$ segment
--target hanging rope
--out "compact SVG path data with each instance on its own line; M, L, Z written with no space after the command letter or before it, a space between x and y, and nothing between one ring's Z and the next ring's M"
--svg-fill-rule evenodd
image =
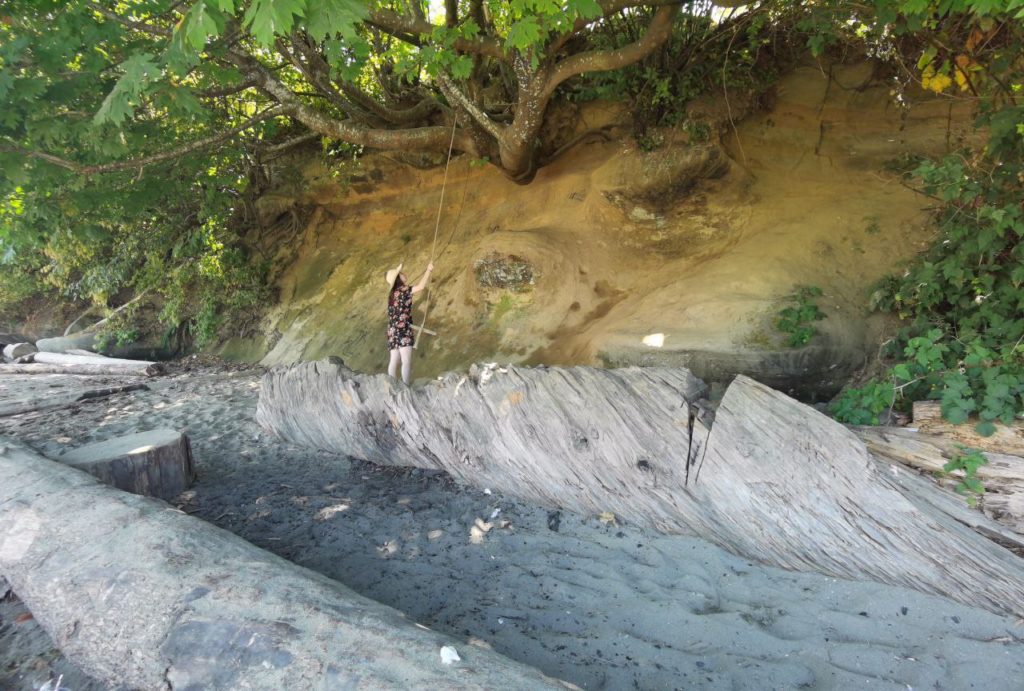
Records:
M435 256L437 240L440 224L444 201L446 186L452 154L457 124L457 112L453 117L453 124L448 153L443 178L432 246L429 264L433 263ZM430 307L430 299L431 289L428 283L424 310L424 314L419 329L421 338L422 336L424 332ZM420 338L417 338L414 345L414 349L418 347Z

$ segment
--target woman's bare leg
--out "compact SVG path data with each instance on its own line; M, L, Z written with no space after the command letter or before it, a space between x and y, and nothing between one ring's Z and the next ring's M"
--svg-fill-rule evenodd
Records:
M395 379L398 374L398 366L401 359L399 349L392 349L390 352L390 358L388 368L388 375Z
M402 365L402 380L408 385L410 382L411 376L412 358L413 348L410 346L399 348Z

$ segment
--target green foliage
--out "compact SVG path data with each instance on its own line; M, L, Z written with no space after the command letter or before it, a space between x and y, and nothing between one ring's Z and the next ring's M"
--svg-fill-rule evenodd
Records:
M877 307L897 313L903 324L888 351L894 363L885 377L892 384L898 405L925 398L941 398L943 417L954 423L963 423L976 414L978 434L992 435L996 420L1008 424L1024 412L1024 208L1024 137L1017 130L1024 122L1024 107L1009 105L986 112L978 122L989 129L990 140L984 152L973 156L963 153L921 164L916 172L926 191L942 202L937 216L939 236L930 250L901 276L885 279L875 292ZM840 401L841 410L851 407Z
M955 491L966 496L969 505L976 506L978 498L986 491L976 474L978 469L987 463L988 459L978 450L960 446L961 453L955 455L943 467L944 473L962 472L963 476L955 486Z
M877 425L879 421L879 416L893 404L894 390L892 383L887 381L875 381L859 388L849 388L831 405L831 412L836 419L844 423L860 425Z
M805 10L800 5L773 1L751 6L749 10L716 21L712 3L696 3L684 6L669 40L661 49L639 63L611 72L595 73L565 89L573 100L613 99L629 98L636 139L644 150L655 149L663 143L663 137L647 133L651 127L682 125L692 141L704 141L710 133L706 125L687 121L687 105L703 94L732 94L736 98L759 94L774 83L780 73L801 51L805 37L796 26L797 19ZM654 10L644 11L612 17L604 23L591 39L596 48L612 49L637 40Z
M817 333L817 329L813 326L813 322L824 319L826 315L820 310L814 299L822 295L822 290L816 286L797 286L796 290L789 298L792 304L779 312L775 324L776 328L782 332L788 334L787 344L791 347L800 347L806 345Z

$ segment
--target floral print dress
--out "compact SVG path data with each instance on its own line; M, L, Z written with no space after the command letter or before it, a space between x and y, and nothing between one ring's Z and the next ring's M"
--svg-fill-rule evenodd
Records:
M412 286L403 286L393 290L390 295L388 303L388 319L387 342L389 350L413 346L415 341L412 318Z

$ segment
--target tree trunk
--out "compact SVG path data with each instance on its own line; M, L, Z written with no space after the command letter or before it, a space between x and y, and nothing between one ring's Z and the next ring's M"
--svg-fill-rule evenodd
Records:
M558 688L557 684L537 671L486 650L475 648L407 621L401 613L355 593L337 583L262 550L236 536L152 500L116 490L83 473L0 439L0 571L64 654L88 674L110 686L147 689L311 688L534 689ZM443 665L439 652L443 645L456 646L463 662Z
M151 376L162 373L163 369L162 365L148 361L111 358L98 355L89 356L64 353L41 352L34 354L34 363L61 367L63 372L88 374L99 373L108 373ZM73 369L85 366L77 372ZM89 368L99 368L91 372Z
M196 476L190 442L184 434L170 429L157 429L89 444L64 453L58 460L70 466L88 473L119 489L136 494L171 500L189 487Z
M906 586L998 612L1024 613L1024 562L1005 549L983 538L945 511L891 479L887 463L878 463L852 432L809 407L742 376L729 387L709 433L694 402L704 386L684 369L642 368L599 370L588 368L474 368L468 376L450 375L413 390L383 375L356 375L335 360L307 363L268 372L263 379L256 419L268 430L289 441L340 452L382 464L439 468L466 483L498 489L531 501L590 514L611 511L629 521L663 531L698 535L744 557L785 568ZM979 514L982 524L999 528Z

